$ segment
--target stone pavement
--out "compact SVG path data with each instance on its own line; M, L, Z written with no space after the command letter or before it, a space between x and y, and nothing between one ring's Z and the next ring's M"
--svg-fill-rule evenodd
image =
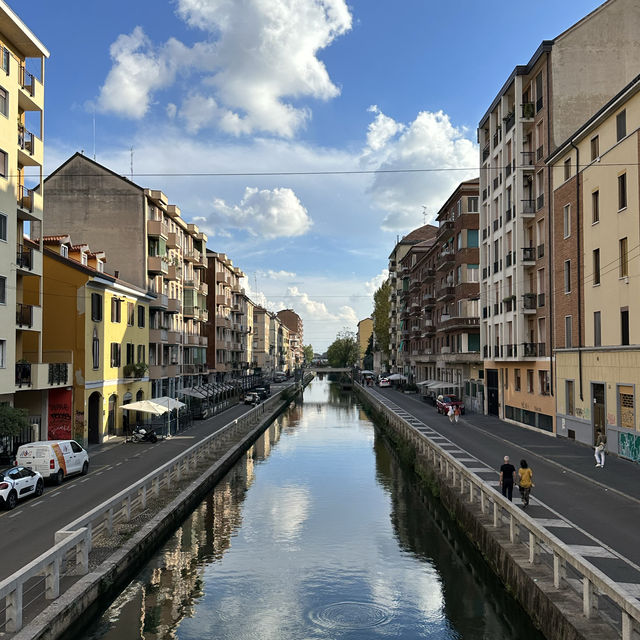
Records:
M504 422L495 417L473 414L462 415L459 422L451 424L446 416L439 415L433 406L422 401L419 395L400 393L394 389L366 388L367 392L373 394L498 490L498 470L505 454L517 469L522 458L526 459L534 474L534 484L528 514L561 540L623 587L633 597L640 599L640 545L637 534L640 527L640 465L608 454L604 469L596 468L592 448L568 439ZM521 504L517 488L514 492L514 503Z

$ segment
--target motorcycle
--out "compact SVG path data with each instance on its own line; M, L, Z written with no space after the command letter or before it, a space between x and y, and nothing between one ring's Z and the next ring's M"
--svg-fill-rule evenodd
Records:
M147 442L156 443L158 439L156 434L154 430L150 428L146 428L138 425L133 429L131 437L131 442Z

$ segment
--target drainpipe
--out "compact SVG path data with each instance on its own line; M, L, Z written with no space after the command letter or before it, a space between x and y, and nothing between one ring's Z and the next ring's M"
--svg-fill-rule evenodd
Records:
M580 196L580 190L579 149L571 139L570 144L576 151L576 222L577 230L576 234L577 252L577 287L578 309L578 353L579 375L579 386L580 400L583 401L582 358L582 314L581 305L582 301L581 272L581 248L580 239L581 219Z
M547 227L548 241L548 254L547 263L548 267L549 299L549 333L550 389L550 395L555 395L554 391L555 387L554 378L553 356L554 334L554 307L553 284L552 261L551 257L553 254L553 238L551 221L552 219L552 200L551 196L552 188L552 182L551 167L547 165L548 205ZM550 62L550 55L547 51L546 62L546 86L547 120L547 153L551 154L551 121L552 113L551 109Z

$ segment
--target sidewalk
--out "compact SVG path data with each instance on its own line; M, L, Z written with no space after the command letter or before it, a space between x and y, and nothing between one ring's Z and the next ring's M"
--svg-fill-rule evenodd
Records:
M506 454L517 469L522 458L526 459L534 474L534 487L528 514L580 555L596 566L635 597L640 599L640 546L637 535L640 518L640 465L611 455L607 456L605 469L596 468L592 449L580 443L503 422L495 417L476 414L461 416L459 423L450 423L448 417L439 415L434 407L423 402L418 395L397 393L394 389L365 388L366 392L376 396L420 431L434 430L438 435L430 437L499 491L498 470ZM514 504L520 504L517 489L514 493Z

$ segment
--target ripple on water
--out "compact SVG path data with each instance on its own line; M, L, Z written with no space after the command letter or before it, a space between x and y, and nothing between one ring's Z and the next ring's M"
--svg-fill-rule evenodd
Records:
M331 629L354 630L371 628L380 625L385 624L391 620L393 614L382 606L370 603L345 601L331 604L311 612L309 616L312 622L323 627Z

